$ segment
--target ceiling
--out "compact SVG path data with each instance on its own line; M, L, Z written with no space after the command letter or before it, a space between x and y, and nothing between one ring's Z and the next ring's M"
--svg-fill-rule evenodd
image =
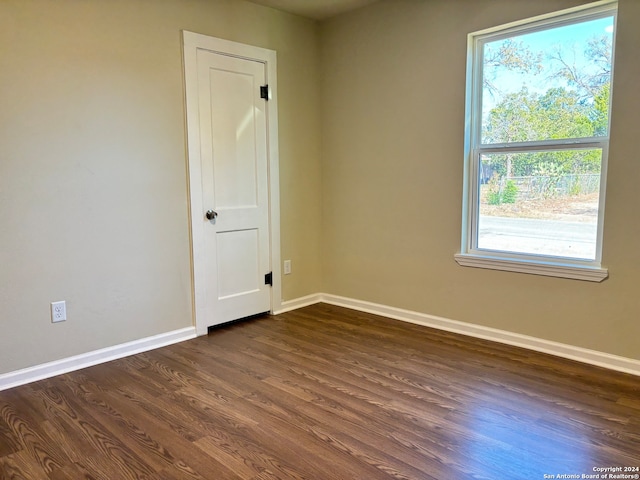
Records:
M317 20L323 20L375 2L379 0L249 0L254 3L285 11L294 14Z

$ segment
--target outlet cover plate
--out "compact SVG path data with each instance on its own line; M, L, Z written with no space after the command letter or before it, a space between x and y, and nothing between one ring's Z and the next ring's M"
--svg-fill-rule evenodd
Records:
M62 322L66 320L66 302L64 301L51 302L51 317L52 323Z

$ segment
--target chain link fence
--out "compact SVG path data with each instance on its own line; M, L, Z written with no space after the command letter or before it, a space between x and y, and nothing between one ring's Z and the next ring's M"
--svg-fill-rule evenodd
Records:
M517 200L527 200L549 198L596 193L600 188L600 174L565 174L561 175L542 175L515 177L508 179L516 184L517 189ZM504 176L501 183L505 181Z

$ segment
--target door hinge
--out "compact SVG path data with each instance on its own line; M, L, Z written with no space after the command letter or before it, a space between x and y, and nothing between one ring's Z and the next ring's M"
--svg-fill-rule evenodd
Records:
M273 277L272 272L270 272L265 275L265 285L268 285L273 286Z
M260 86L260 97L268 101L269 99L269 86L267 85L263 85L265 86Z

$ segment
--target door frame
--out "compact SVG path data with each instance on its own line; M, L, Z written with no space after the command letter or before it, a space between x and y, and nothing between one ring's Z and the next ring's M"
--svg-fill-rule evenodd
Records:
M270 313L280 310L282 301L281 292L280 247L279 168L276 57L275 51L199 34L183 30L183 63L186 118L187 154L191 260L193 319L197 335L207 335L207 319L216 314L209 299L211 294L207 291L208 275L206 270L205 233L201 160L198 91L197 50L204 50L223 55L260 62L265 65L266 79L269 86L269 97L266 107L267 137L267 169L269 194L270 262L272 274L271 304Z

